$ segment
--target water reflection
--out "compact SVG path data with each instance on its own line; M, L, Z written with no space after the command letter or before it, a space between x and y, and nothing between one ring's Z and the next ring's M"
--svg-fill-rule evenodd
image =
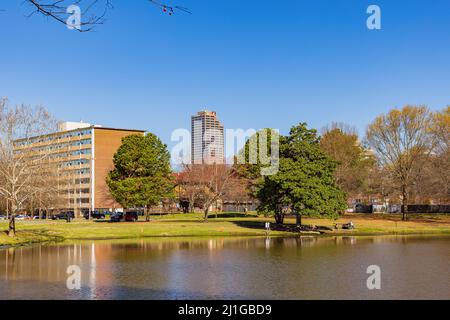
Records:
M79 242L74 244L0 250L0 299L30 298L35 299L260 299L280 298L293 299L363 299L450 298L449 270L450 238L440 237L338 237L255 238L169 239L163 240L155 239L120 241ZM365 283L367 265L380 265L384 276L383 290L376 292L367 290ZM81 290L68 290L66 286L67 268L75 264L81 268Z

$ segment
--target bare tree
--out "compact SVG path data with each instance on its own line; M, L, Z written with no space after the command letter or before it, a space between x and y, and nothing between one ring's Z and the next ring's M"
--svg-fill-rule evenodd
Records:
M199 178L198 180L197 170L194 169L194 166L185 164L182 171L177 176L177 184L180 189L180 199L186 199L189 203L189 207L188 211L193 214L195 210L195 202L199 199L200 195L203 191L203 185Z
M92 30L94 26L103 24L105 22L108 11L114 9L113 0L23 0L32 9L28 16L29 17L36 14L40 14L48 18L52 19L69 27L73 27L72 23L70 19L74 12L74 5L81 9L83 11L79 12L81 20L78 23L75 29L80 32L88 32ZM169 5L166 1L146 0L151 4L161 9L164 14L172 15L177 11L191 13L187 8L175 5Z
M45 212L48 219L50 216L50 212L67 206L67 199L62 192L62 187L67 185L67 179L65 179L60 175L58 162L51 157L51 155L43 159L40 165L36 166L33 176L30 182L30 186L34 189L34 192L27 202L28 202L29 212L34 213L38 211L39 220L43 218L43 213Z
M373 123L369 125L366 134L366 140L368 144L375 152L381 165L388 174L392 185L398 190L401 195L403 219L407 220L407 213L408 197L416 177L421 173L416 169L419 168L418 164L424 156L428 156L432 152L434 145L434 139L430 134L430 130L432 123L432 116L427 107L406 106L400 110L396 109L392 110L387 114L377 117Z
M247 209L247 204L253 200L254 200L251 195L249 190L250 182L249 180L236 174L233 174L224 193L223 200L228 201L234 203L238 212L240 211L242 205L245 205L244 209Z
M192 165L185 165L184 170L181 175L182 177L182 184L187 196L191 202L200 204L203 209L204 215L204 220L207 221L209 212L211 207L223 198L226 193L232 185L232 181L235 175L232 167L225 164L196 164Z
M431 188L427 190L430 197L435 199L438 198L440 202L450 202L450 106L449 106L442 111L434 114L431 132L435 139L436 143L436 147L430 158L431 160L424 164L424 168L428 169L427 176L422 177L428 181L427 187Z
M0 196L4 198L8 203L10 215L9 234L15 236L15 215L40 191L36 186L44 186L48 185L46 179L49 168L45 160L49 157L49 153L38 148L29 148L33 137L41 136L51 130L54 130L55 123L47 110L42 107L33 107L22 105L10 107L6 99L0 100L0 176L3 182L0 186Z

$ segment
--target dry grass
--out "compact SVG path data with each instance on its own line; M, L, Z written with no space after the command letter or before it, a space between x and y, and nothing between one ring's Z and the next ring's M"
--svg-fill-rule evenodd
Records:
M334 227L334 223L347 223L351 220L356 226L356 230L349 231L343 230L333 231L333 233L358 234L366 235L373 234L450 234L450 215L410 215L409 221L402 221L401 216L399 215L377 215L379 214L370 215L350 214L341 218L336 222L327 221L322 219L304 219L304 224L325 225L323 226Z

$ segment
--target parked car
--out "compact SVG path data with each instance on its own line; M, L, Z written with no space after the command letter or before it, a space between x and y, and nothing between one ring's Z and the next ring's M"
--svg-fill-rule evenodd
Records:
M136 211L129 211L125 213L125 221L128 222L134 222L138 221L139 217L139 213Z
M111 214L110 219L111 222L119 222L123 220L123 213L121 212L115 212Z
M103 213L101 213L97 211L93 211L92 213L91 211L91 218L94 219L105 219L106 217L107 216ZM85 212L87 213L84 213L84 218L87 220L89 220L89 212Z
M359 203L355 205L355 209L354 212L357 213L373 213L373 205L366 205Z
M18 215L13 219L18 220L26 220L27 218L27 216L25 215Z
M119 222L123 221L128 222L134 222L138 221L139 215L137 211L128 211L124 213L120 212L116 212L111 215L110 221L113 222Z
M58 214L53 216L52 219L55 220L65 220L74 219L75 217L75 216L74 212L70 211L66 212L62 212Z
M2 215L0 215L0 222L2 220L6 220L6 216Z

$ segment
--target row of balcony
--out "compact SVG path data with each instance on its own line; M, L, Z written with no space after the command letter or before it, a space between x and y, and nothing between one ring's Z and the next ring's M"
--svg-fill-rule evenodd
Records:
M13 149L18 150L22 150L32 148L41 147L45 147L49 146L54 145L71 142L84 140L91 139L92 139L92 134L88 134L90 135L85 135L72 137L62 138L55 137L55 139L41 142L37 142L24 145L17 146Z

